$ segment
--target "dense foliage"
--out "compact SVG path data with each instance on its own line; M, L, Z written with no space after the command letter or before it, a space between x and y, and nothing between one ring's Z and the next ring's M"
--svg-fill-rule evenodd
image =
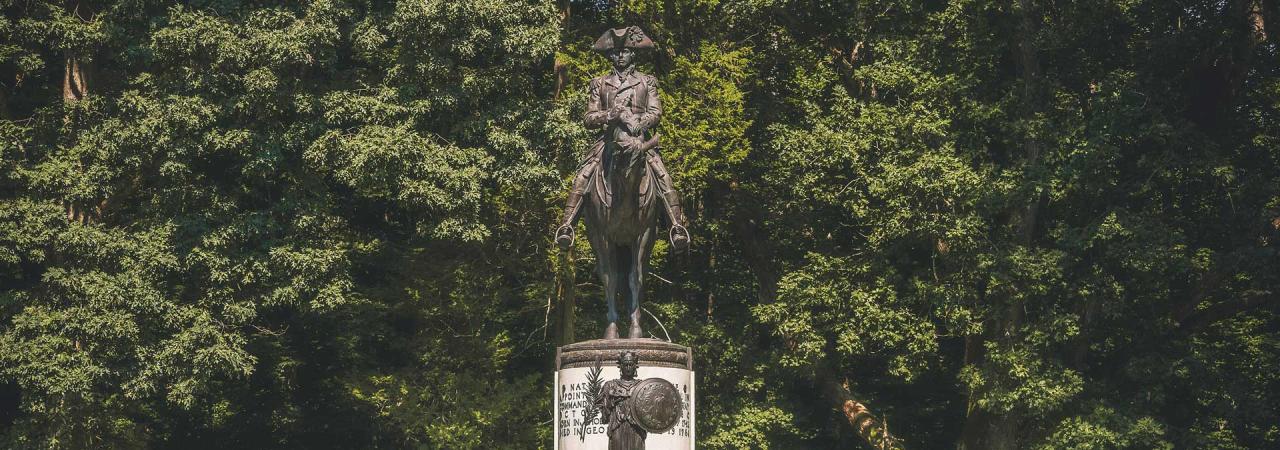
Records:
M565 256L550 241L566 183L590 137L581 123L587 80L608 68L588 47L606 27L638 23L660 44L641 69L657 75L664 98L663 151L686 201L695 241L688 254L656 250L649 310L676 342L694 346L699 379L698 445L707 448L856 448L869 444L848 404L870 407L878 430L908 448L1280 448L1280 54L1276 54L1280 5L1270 0L547 0L321 0L312 2L0 0L0 446L15 448L533 448L550 447L550 364L557 344L600 334L603 310L585 241Z

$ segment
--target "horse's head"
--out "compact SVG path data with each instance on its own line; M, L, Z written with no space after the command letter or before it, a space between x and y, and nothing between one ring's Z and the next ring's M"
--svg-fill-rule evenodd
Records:
M625 177L638 179L643 172L647 158L647 152L658 144L660 138L656 135L647 141L637 139L627 142L620 142L613 147L614 154L610 158L612 162L609 173Z

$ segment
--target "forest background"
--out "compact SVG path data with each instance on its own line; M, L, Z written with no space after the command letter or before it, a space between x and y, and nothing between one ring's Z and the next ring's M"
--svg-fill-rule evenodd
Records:
M1279 448L1280 436L1280 74L1277 1L1267 0L687 0L571 1L445 0L190 1L0 0L0 446L8 448L544 448L551 445L551 365L556 345L600 335L603 310L585 242L564 256L550 242L567 183L591 136L581 123L587 80L609 69L588 47L606 27L639 24L660 44L640 67L656 76L664 99L663 151L692 216L693 249L684 255L656 249L648 308L676 341L696 349L700 448L856 448L873 444L914 448Z

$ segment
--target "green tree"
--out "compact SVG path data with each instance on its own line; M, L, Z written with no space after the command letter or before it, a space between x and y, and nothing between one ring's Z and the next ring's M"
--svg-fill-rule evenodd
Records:
M664 103L662 150L693 221L690 252L655 251L650 311L675 341L694 347L698 378L698 445L709 448L1268 448L1280 445L1280 332L1275 289L1280 285L1280 66L1274 29L1277 5L1270 0L928 0L692 0L152 2L0 0L0 439L13 448L541 448L550 446L550 362L558 342L600 335L603 310L586 242L562 256L549 240L564 190L591 136L581 123L588 79L609 69L589 46L608 27L639 24L660 44L641 66L658 77Z

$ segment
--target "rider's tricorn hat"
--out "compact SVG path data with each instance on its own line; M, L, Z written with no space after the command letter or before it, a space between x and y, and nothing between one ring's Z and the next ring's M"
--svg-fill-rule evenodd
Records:
M601 53L605 53L613 49L630 48L634 50L644 50L654 48L655 44L638 26L630 26L623 28L618 28L607 30L597 39L592 48L593 50Z

